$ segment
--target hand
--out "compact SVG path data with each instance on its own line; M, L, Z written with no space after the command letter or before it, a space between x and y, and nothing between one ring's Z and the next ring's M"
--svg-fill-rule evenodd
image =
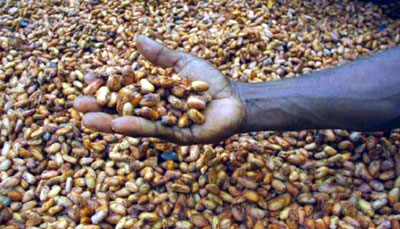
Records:
M161 67L173 67L176 72L192 81L197 80L202 80L209 84L209 92L213 97L213 101L208 104L206 109L202 112L205 116L206 122L201 125L193 124L188 128L168 127L162 125L160 121L151 121L140 117L128 116L121 117L114 119L111 115L100 112L102 108L96 103L96 98L84 96L75 100L74 107L79 111L85 113L82 122L85 127L101 132L114 133L135 137L155 137L182 145L191 144L200 144L215 143L225 139L239 132L245 118L244 107L234 87L234 82L227 78L209 62L190 54L171 50L161 44L146 37L139 35L136 40L137 47L141 54L154 64ZM94 79L85 79L86 83L90 83Z

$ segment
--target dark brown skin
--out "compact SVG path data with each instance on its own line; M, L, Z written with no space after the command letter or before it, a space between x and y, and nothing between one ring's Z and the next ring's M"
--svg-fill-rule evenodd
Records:
M146 119L138 117L122 117L112 120L111 115L100 113L101 109L96 103L95 98L85 97L81 97L75 100L74 106L78 111L86 113L83 119L83 125L88 128L97 130L102 132L115 133L137 137L154 137L181 144L208 143L213 143L225 139L234 134L239 132L244 120L244 108L232 85L233 82L220 73L213 65L206 61L190 54L171 50L157 42L143 36L138 36L136 40L136 45L141 54L145 56L149 61L155 65L162 67L173 67L176 72L192 81L197 80L201 80L207 82L210 86L208 92L213 96L213 100L202 113L205 115L206 121L203 125L192 125L188 128L168 127L163 126L160 121L150 121ZM92 78L85 83L89 83L94 79Z
M315 72L299 78L266 83L249 84L241 83L235 84L245 108L246 114L245 123L241 130L243 132L269 130L333 129L344 129L360 131L375 131L388 130L400 127L400 46L392 49L378 53L370 57L356 60L337 67Z
M102 113L94 98L86 97L78 98L73 105L78 111L86 113L83 119L83 125L88 128L103 132L115 133L137 137L155 137L183 145L196 144L216 143L237 133L272 130L329 129L344 129L366 131L386 130L400 127L400 46L396 48L334 68L320 71L298 78L265 83L249 84L231 81L219 72L213 65L206 61L190 54L170 50L161 44L143 36L137 36L136 44L141 54L154 64L163 67L174 67L175 71L191 80L202 80L208 82L210 87L209 92L215 97L203 113L206 118L206 123L202 125L193 125L189 128L165 127L159 121L155 122L138 117L122 117L114 119L108 114ZM90 77L87 82L92 81L94 77Z

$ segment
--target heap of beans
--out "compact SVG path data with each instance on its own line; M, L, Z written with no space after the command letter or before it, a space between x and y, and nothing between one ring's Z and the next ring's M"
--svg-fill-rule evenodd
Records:
M105 73L99 74L94 81L89 84L84 90L85 94L90 95L95 95L98 104L108 108L113 108L122 116L140 116L153 121L160 120L163 125L170 126L176 125L180 128L189 127L192 123L199 124L204 124L205 118L201 112L212 99L212 96L206 92L209 87L207 83L203 81L190 81L176 74L161 76L149 75L147 78L143 72L139 72L135 73L130 67L125 67L122 71L120 75L114 74L109 76ZM87 74L95 74L91 72Z
M213 1L53 0L28 1L0 0L0 228L128 228L233 228L281 228L354 229L363 228L400 229L400 130L369 133L341 130L309 130L285 132L269 131L237 135L216 144L208 145L179 146L152 138L135 138L92 131L81 125L82 115L71 106L77 97L87 94L94 95L105 108L109 105L122 114L142 115L142 108L155 110L160 118L166 124L176 123L167 118L174 116L179 127L179 119L187 113L190 96L208 101L203 92L196 92L190 82L169 70L155 67L138 52L134 40L135 34L143 34L164 43L169 48L188 52L209 61L231 80L252 83L299 77L307 73L335 66L400 45L400 20L388 18L378 6L353 0L225 0ZM131 102L133 112L122 95L118 103L119 91L143 98ZM100 79L96 85L84 85L85 74L92 74ZM177 100L168 98L172 95L181 101L183 109L173 108ZM162 88L165 81L172 81L172 88ZM159 105L147 106L159 97ZM186 93L180 98L180 90ZM131 81L124 82L124 76Z

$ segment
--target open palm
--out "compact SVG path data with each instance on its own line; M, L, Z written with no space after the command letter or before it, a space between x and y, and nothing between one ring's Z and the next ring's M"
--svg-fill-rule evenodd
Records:
M83 120L83 125L88 128L103 132L116 133L136 137L155 137L179 144L197 144L214 143L224 139L238 132L243 122L244 116L244 108L233 86L233 82L227 78L217 69L210 63L193 55L168 49L163 45L144 36L139 35L136 40L137 47L141 54L154 64L161 67L173 67L176 72L192 81L197 80L201 80L206 82L210 85L209 92L214 98L207 106L203 113L206 119L205 123L201 125L194 124L187 128L169 127L162 125L160 121L151 121L140 117L130 116L126 116L113 119L111 115L101 112L101 108L97 103L95 98L86 96L76 99L74 105L77 110L85 113ZM94 79L85 79L87 83Z

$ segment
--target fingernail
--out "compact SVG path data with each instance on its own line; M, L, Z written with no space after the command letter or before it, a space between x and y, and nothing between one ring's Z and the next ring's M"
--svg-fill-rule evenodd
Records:
M73 105L75 109L79 111L80 112L86 113L89 112L97 112L101 110L101 108L97 103L96 99L93 97L83 96L76 99L75 100Z
M118 125L118 120L117 122L118 119L119 118L115 119L111 122L111 128L115 133L116 129L115 127Z
M89 113L83 116L82 123L86 128L97 130L95 131L110 133L112 132L112 126L111 128L112 119L111 115L110 115L103 113L97 112L93 112L95 113Z
M136 37L136 41L139 41L140 42L146 39L148 37L140 34L137 34Z

